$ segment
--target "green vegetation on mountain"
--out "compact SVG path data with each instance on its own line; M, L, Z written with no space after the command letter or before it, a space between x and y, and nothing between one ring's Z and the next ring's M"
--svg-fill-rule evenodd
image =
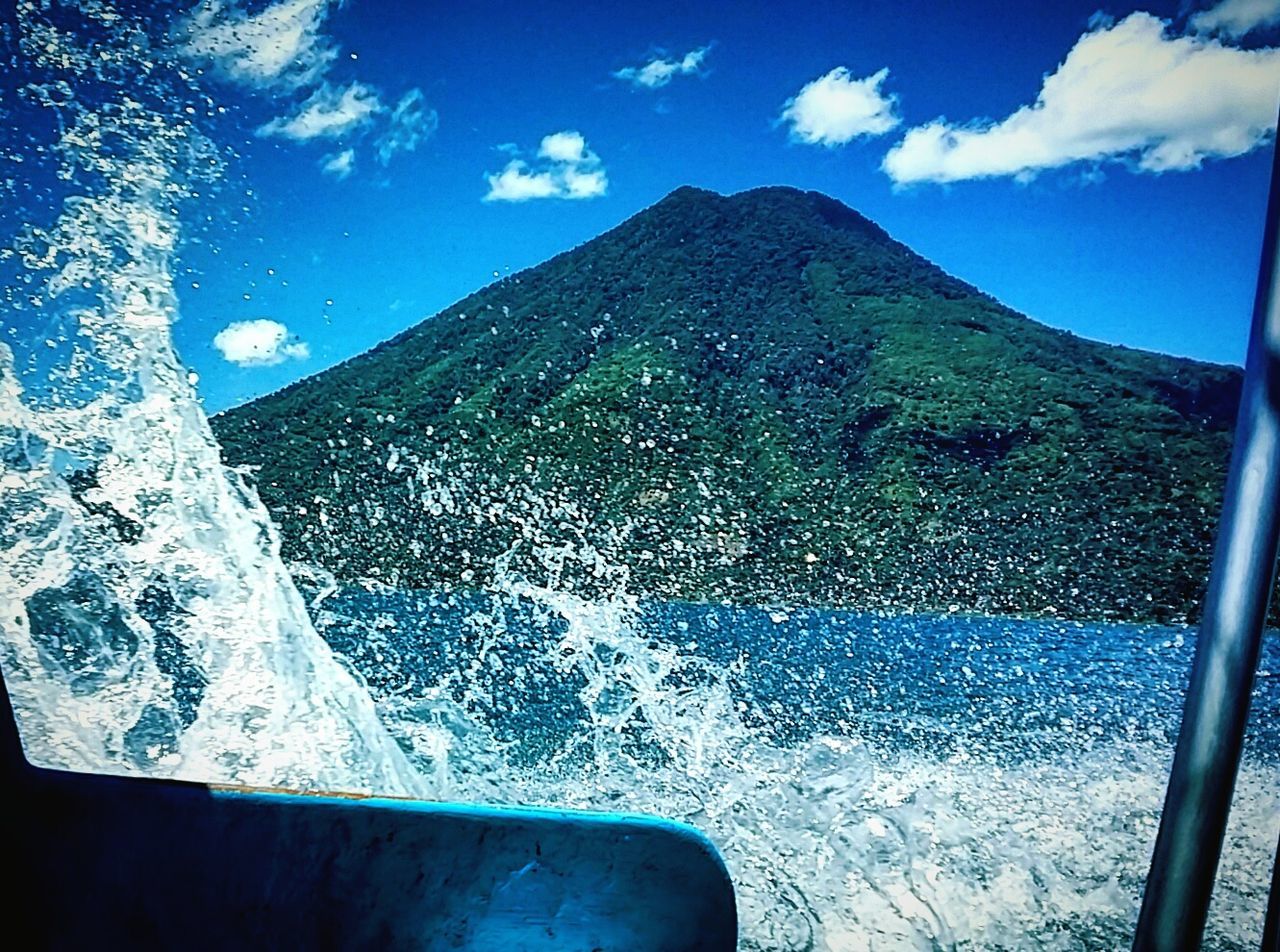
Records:
M1240 384L1240 371L1092 342L1036 323L937 268L840 203L816 193L765 187L728 197L684 187L606 234L537 267L491 285L357 358L214 419L229 464L246 465L283 534L286 558L321 564L346 579L373 577L394 585L482 584L502 553L533 571L534 547L577 539L630 570L633 589L657 597L1143 619L1181 619L1194 614L1206 578Z

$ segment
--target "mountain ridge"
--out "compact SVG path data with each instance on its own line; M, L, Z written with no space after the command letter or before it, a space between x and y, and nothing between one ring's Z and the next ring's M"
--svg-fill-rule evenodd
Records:
M371 576L399 585L444 584L499 557L539 494L577 512L596 545L653 596L752 602L804 601L835 605L1175 619L1193 615L1206 570L1239 387L1240 370L1095 342L1034 322L923 258L856 211L820 193L773 185L727 196L686 186L594 239L484 288L346 362L213 418L229 463L256 466L258 490L281 525L287 557L322 563L348 578ZM441 466L512 516L502 528L477 526L473 513L428 517L422 479L395 472Z

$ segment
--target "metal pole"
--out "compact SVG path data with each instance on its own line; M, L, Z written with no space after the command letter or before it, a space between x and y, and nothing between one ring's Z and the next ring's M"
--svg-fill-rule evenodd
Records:
M1203 618L1166 798L1133 946L1135 952L1169 952L1199 948L1236 778L1274 570L1280 529L1280 295L1277 232L1280 227L1280 151L1274 156L1260 272L1232 459Z
M1278 849L1274 865L1271 889L1264 927L1263 937L1261 945L1261 952L1280 952L1280 849Z

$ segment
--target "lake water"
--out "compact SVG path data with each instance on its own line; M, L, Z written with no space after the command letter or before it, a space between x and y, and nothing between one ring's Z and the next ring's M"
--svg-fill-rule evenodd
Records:
M573 600L548 607L544 598L357 591L334 594L314 612L320 632L365 680L391 732L459 796L648 811L684 819L707 830L725 853L738 886L751 948L1120 948L1127 944L1153 839L1195 643L1193 629L958 616L868 614L640 602L612 611ZM1211 949L1256 946L1278 831L1280 638L1268 636L1256 685L1246 759L1209 935ZM447 768L442 737L462 738ZM482 783L473 773L477 756L484 762Z

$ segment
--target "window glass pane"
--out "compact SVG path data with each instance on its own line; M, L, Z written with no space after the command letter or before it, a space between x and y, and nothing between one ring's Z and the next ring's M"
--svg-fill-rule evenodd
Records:
M553 11L317 0L182 3L23 0L3 31L0 167L0 660L29 758L43 766L235 784L654 813L696 824L722 849L738 891L746 948L1120 948L1132 929L1161 806L1230 453L1280 84L1280 23L1258 4L1097 14L1089 3L1018 13L984 2L907 13L896 5L560 7ZM1277 832L1280 641L1268 634L1208 945L1256 946Z

